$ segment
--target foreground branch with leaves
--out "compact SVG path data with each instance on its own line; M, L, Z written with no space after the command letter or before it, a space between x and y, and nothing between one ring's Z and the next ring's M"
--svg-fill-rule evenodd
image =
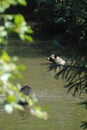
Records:
M46 112L42 110L42 108L36 105L37 101L38 101L34 94L30 95L32 96L26 95L20 92L21 87L22 87L20 83L17 83L16 85L12 82L16 79L14 78L19 78L21 75L21 71L25 69L25 67L21 65L16 65L18 58L14 56L13 57L8 55L6 51L2 48L1 47L0 65L0 104L3 105L4 105L5 111L9 113L12 113L14 109L18 109L23 111L24 109L24 107L17 103L20 101L27 101L29 107L30 113L40 118L47 119L48 117L47 113ZM9 33L15 33L19 36L21 40L27 40L30 42L34 41L33 40L31 36L29 35L33 33L33 32L30 26L28 25L27 24L24 18L21 14L13 15L4 14L5 10L11 6L12 5L17 5L18 3L22 5L26 5L26 1L24 0L17 0L19 1L13 0L12 1L4 0L2 1L0 1L0 11L1 15L0 19L1 23L0 28L0 46L5 46L7 43L7 38Z

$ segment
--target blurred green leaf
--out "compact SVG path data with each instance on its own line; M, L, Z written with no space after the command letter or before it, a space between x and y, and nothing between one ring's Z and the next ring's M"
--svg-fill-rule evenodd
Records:
M21 5L26 6L27 5L26 0L18 0L18 1Z
M17 109L21 110L22 112L24 110L23 106L22 106L18 104L13 102L12 105L13 106Z
M4 61L8 62L11 61L10 55L9 57L8 54L5 52L7 51L3 51L3 53L1 57Z
M32 44L33 40L32 37L28 35L25 34L24 37L24 39L30 41Z
M7 99L8 102L16 102L16 97L13 95L9 95Z
M19 71L23 71L27 68L23 65L19 65L18 68Z
M14 21L16 25L21 26L22 24L23 22L24 24L24 17L20 14L14 16Z

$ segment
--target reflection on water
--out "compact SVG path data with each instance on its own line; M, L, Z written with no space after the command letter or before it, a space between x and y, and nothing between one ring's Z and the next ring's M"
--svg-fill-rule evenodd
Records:
M79 97L75 97L75 98L69 93L70 94L66 94L66 89L62 87L66 84L66 82L60 78L61 79L55 80L54 78L55 72L51 71L48 71L48 61L46 61L46 57L41 55L37 53L37 50L31 49L26 48L26 52L27 53L23 54L19 52L17 47L18 55L20 56L20 60L19 62L25 65L26 65L26 71L22 74L24 75L24 79L20 80L19 82L24 85L28 85L32 86L33 90L36 94L36 95L39 100L39 105L40 105L47 110L50 117L49 118L47 121L41 120L37 118L30 115L29 110L26 106L24 113L17 110L15 110L13 114L9 115L5 113L1 105L0 109L0 130L44 130L81 130L80 125L81 121L86 121L87 119L86 114L86 110L76 103L79 103L80 101ZM23 52L24 53L24 49Z

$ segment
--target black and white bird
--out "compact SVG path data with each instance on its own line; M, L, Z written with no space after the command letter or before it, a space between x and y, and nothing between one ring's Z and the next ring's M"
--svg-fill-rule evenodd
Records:
M59 65L60 66L62 66L66 64L66 62L61 58L60 57L53 54L51 56L47 58L48 60L49 61L50 61Z

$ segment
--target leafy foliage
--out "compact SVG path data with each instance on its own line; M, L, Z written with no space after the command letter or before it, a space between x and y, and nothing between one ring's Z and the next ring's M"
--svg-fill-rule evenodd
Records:
M36 106L37 101L38 101L35 96L35 94L30 95L26 95L20 92L20 88L23 87L18 83L15 85L13 82L14 79L15 81L15 78L19 78L22 76L20 71L24 70L25 68L24 66L20 65L18 66L16 65L17 57L14 56L14 57L9 56L5 50L2 50L2 53L0 57L0 104L4 105L5 111L9 113L12 113L14 109L24 110L24 107L17 103L20 101L25 102L27 102L31 113L36 116L40 118L47 119L48 116L46 112L41 109L43 108ZM0 27L0 45L4 44L4 46L7 42L8 33L14 33L18 34L21 40L27 40L30 42L34 41L33 40L31 36L31 35L33 32L30 26L28 25L27 24L24 18L21 14L11 15L4 14L4 11L12 5L17 5L18 3L24 5L26 5L26 1L24 0L2 0L4 1L0 1L0 12L2 13L0 19L1 22L2 20Z
M6 9L10 8L11 5L15 5L14 6L18 4L20 4L24 6L26 5L26 0L1 0L0 3L0 11L1 13L5 12Z
M45 33L49 31L48 36L52 34L52 38L56 37L55 36L55 34L58 38L59 43L65 45L69 45L73 44L78 46L79 44L82 45L82 43L86 45L86 40L87 40L86 36L87 30L87 10L86 12L87 6L87 1L85 0L81 1L81 0L72 1L74 0L54 0L56 1L50 0L37 0L37 5L35 11L35 12L37 23L39 23L38 27L43 28L41 29L45 31Z

